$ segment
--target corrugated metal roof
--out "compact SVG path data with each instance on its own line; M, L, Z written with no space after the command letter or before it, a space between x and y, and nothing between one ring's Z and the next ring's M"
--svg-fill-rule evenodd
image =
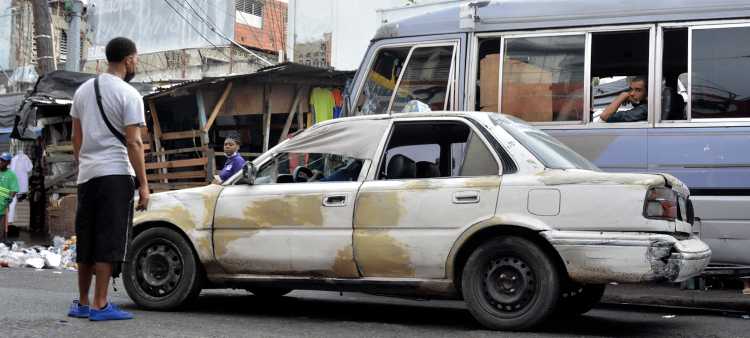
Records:
M188 81L172 86L165 90L155 92L145 96L144 99L148 99L156 96L160 96L190 86L197 84L207 84L222 81L230 81L250 79L262 77L296 77L319 78L353 78L355 71L341 71L327 68L323 68L291 62L284 62L282 63L265 67L260 69L255 73L217 77L207 77L197 80Z

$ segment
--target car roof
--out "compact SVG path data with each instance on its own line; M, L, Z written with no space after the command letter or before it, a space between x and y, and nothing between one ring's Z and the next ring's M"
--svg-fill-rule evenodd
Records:
M385 24L379 27L373 41L390 38L472 32L528 30L590 26L706 20L712 20L750 17L750 2L735 0L635 0L581 0L571 1L549 0L506 0L504 1L483 1L430 11ZM471 16L476 9L476 17Z
M450 111L446 112L440 111L438 112L417 112L389 114L382 114L362 116L346 117L321 122L315 125L322 125L332 123L343 122L347 121L368 120L394 119L409 118L424 118L447 117L459 117L468 116L485 122L491 114L495 119L499 119L509 123L516 122L509 119L507 115L499 113L489 112L463 111Z

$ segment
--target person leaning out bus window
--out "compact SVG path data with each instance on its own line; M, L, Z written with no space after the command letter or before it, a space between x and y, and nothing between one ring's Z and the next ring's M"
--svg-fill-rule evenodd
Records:
M221 181L225 181L237 172L241 170L245 162L243 158L239 155L239 151L241 144L240 134L234 133L226 137L224 145L225 156L228 158L223 169L221 170L220 175Z
M648 92L647 85L648 81L646 75L639 75L632 79L630 86L630 91L621 93L602 113L600 117L602 121L609 122L630 122L643 121L647 120L648 112L647 96ZM626 111L618 111L619 107L627 104L631 103L633 108Z

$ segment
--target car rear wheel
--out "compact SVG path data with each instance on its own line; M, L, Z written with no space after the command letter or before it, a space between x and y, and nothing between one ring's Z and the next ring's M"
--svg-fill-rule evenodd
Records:
M555 309L553 316L558 317L568 317L581 315L591 310L601 299L605 291L606 284L573 284L570 286L565 288L561 294Z
M293 291L293 289L283 288L279 288L257 287L249 288L248 287L247 291L260 298L274 298L281 297Z
M140 234L133 240L132 247L133 254L129 263L123 264L123 283L128 294L135 303L144 308L151 310L170 310L181 306L198 296L202 287L202 270L190 244L184 237L172 230L164 228L151 228Z
M547 319L555 308L560 292L558 273L548 255L536 244L526 239L512 236L502 236L490 240L478 247L468 259L462 278L463 296L469 310L476 319L487 327L497 330L523 330L532 328Z

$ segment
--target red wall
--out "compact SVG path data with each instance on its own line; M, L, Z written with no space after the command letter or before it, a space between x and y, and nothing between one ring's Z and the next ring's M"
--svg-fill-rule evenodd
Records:
M249 47L273 51L286 50L286 15L288 7L287 3L271 0L259 1L264 3L263 14L263 28L259 29L235 22L235 32L234 39L236 43ZM270 43L273 38L273 44Z

